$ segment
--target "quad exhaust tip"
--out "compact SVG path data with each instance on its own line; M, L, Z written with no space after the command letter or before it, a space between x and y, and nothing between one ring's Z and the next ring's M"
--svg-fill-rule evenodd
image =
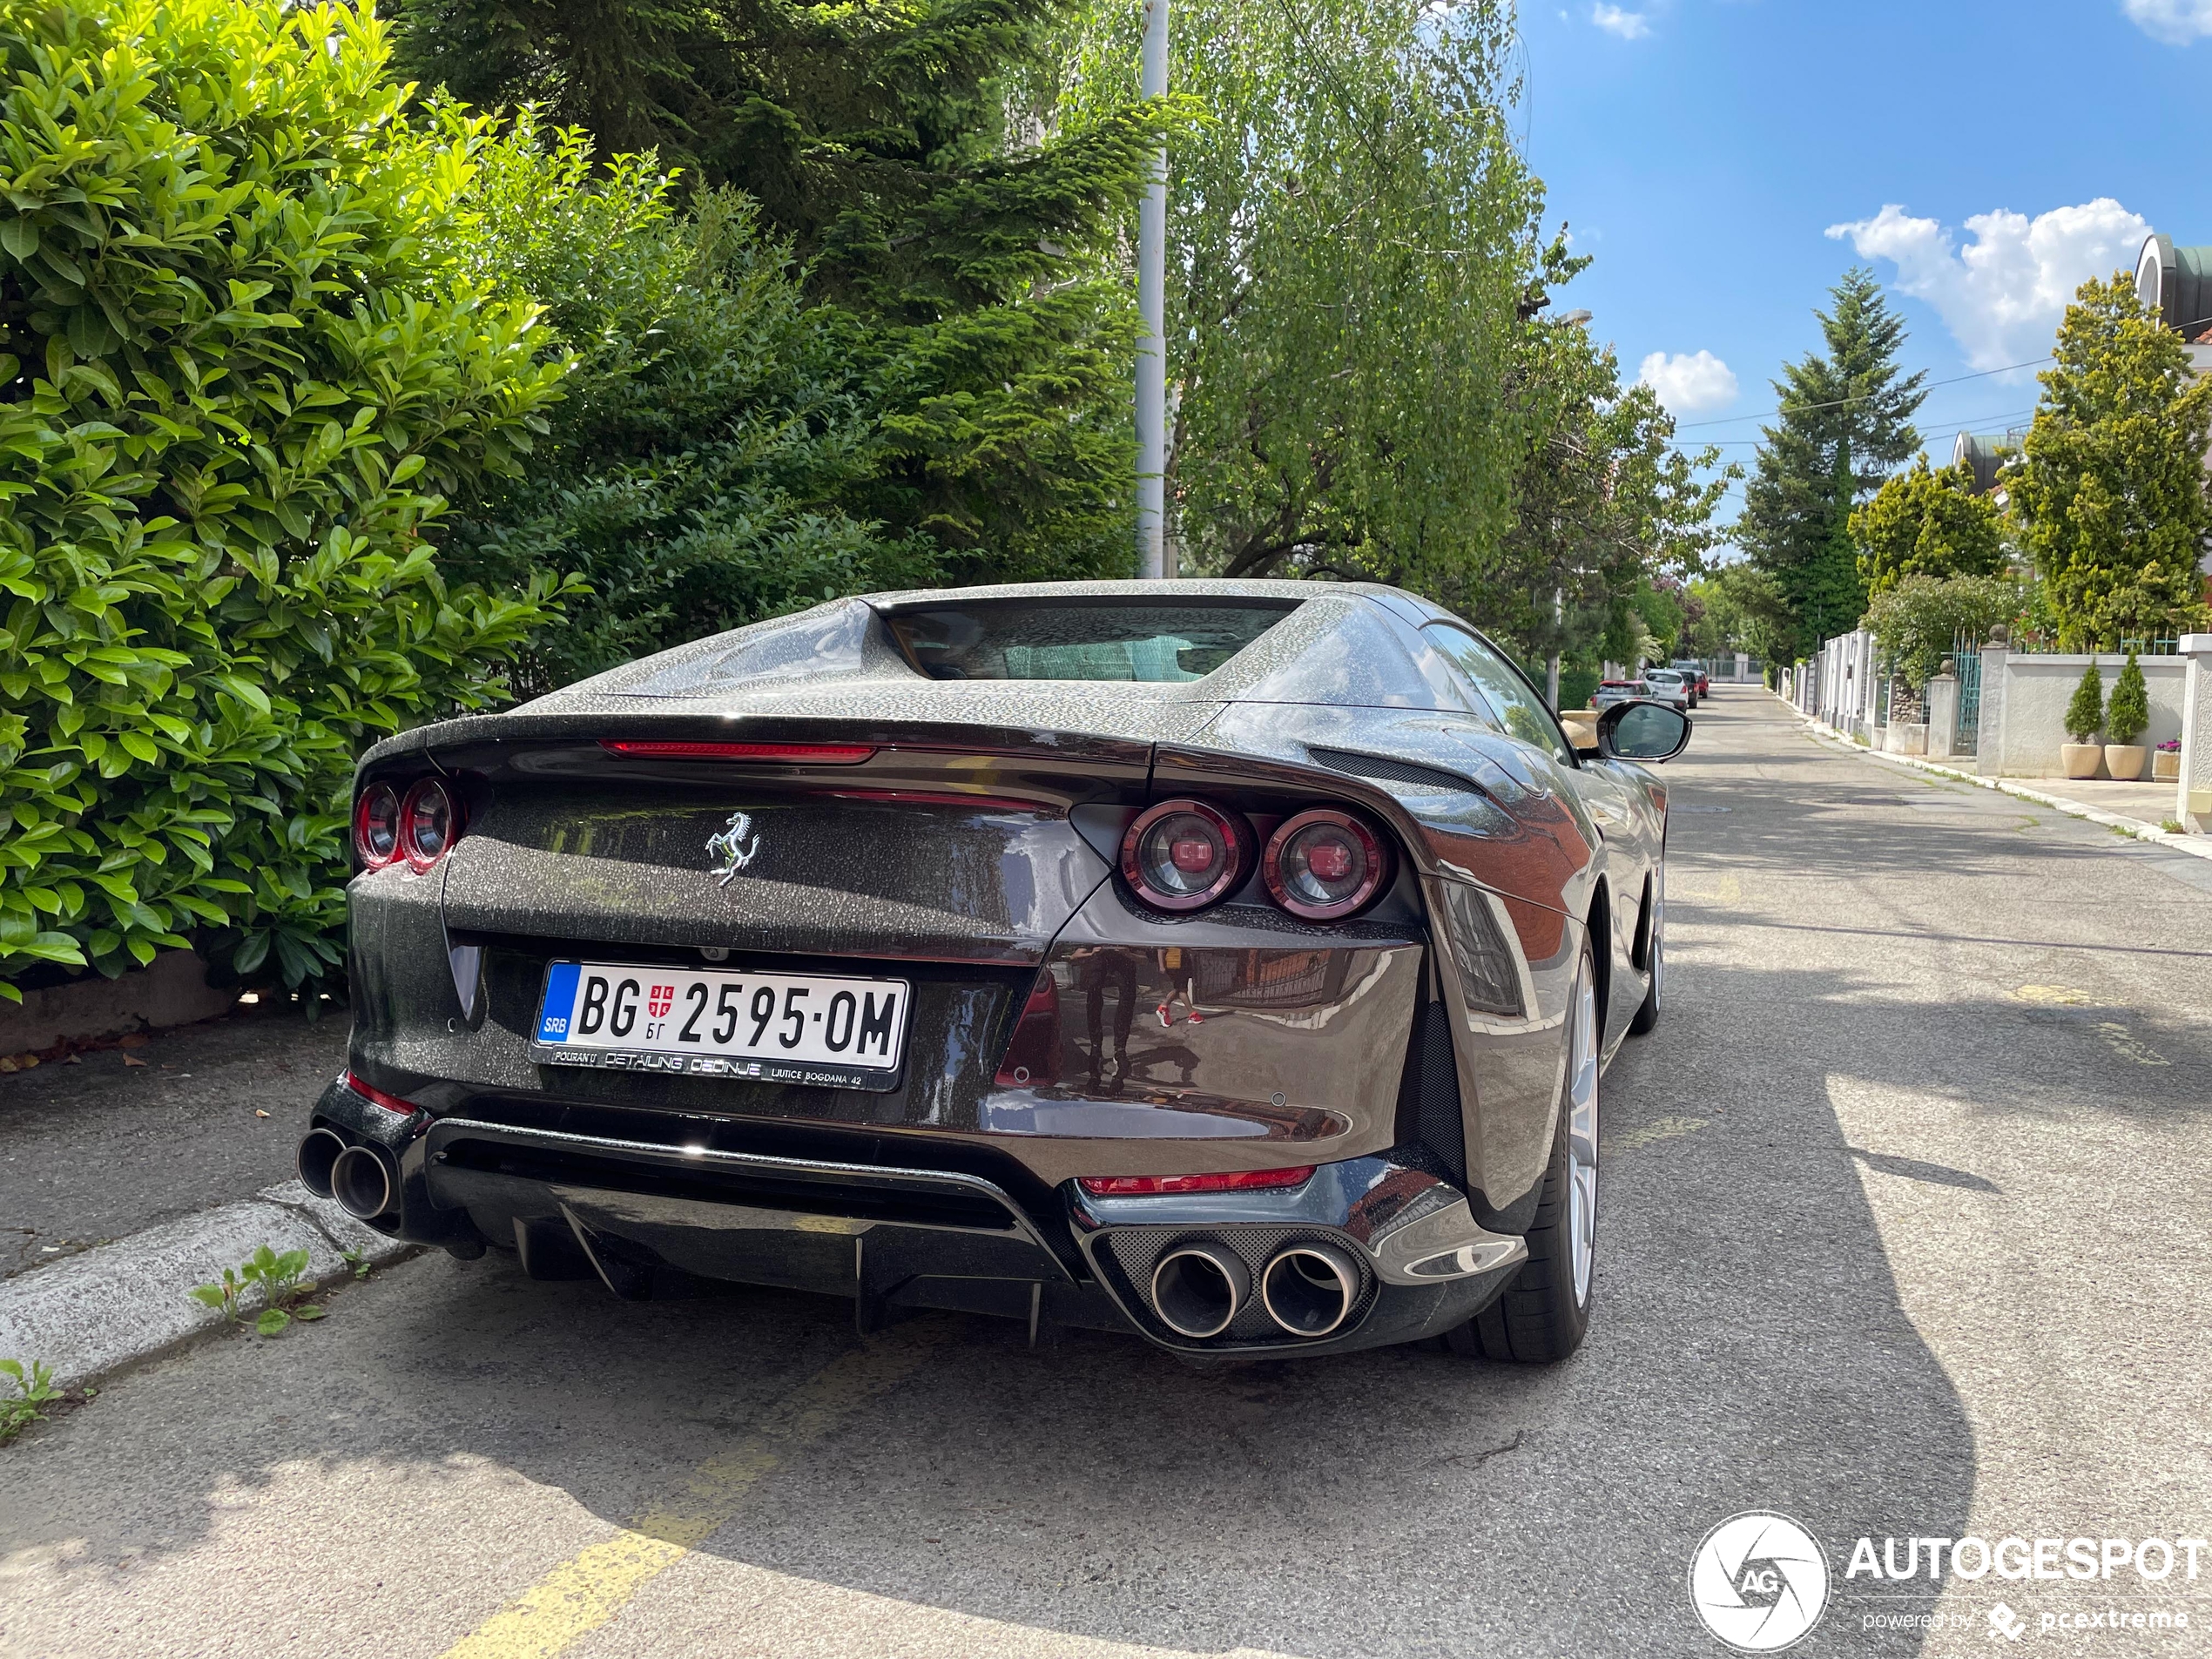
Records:
M316 1128L302 1138L295 1155L295 1168L299 1178L309 1192L317 1197L328 1198L334 1197L333 1168L347 1146L346 1140L327 1128Z
M1272 1257L1262 1272L1260 1293L1264 1310L1278 1325L1294 1337L1311 1339L1329 1336L1345 1323L1358 1297L1360 1283L1358 1269L1345 1251L1327 1244L1308 1243L1290 1246Z
M366 1222L382 1216L394 1206L396 1183L386 1156L366 1146L347 1146L336 1157L329 1171L331 1196L347 1214Z
M1251 1296L1250 1271L1242 1259L1224 1245L1209 1242L1181 1244L1163 1254L1153 1271L1152 1304L1161 1320L1177 1334L1191 1339L1209 1339L1225 1332Z

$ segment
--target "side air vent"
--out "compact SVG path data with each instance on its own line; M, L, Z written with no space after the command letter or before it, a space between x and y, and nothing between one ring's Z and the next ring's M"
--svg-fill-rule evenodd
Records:
M1449 927L1463 995L1470 1008L1519 1018L1524 1012L1515 959L1493 909L1494 900L1487 894L1461 881L1447 880L1442 884L1445 919Z
M1399 760L1338 749L1310 746L1308 751L1315 760L1332 769L1349 774L1404 785L1411 787L1460 793L1480 792L1471 780L1447 771Z
M1466 1184L1465 1128L1447 1012L1441 1001L1428 1001L1419 1008L1401 1080L1399 1122L1401 1134L1408 1125L1459 1186Z

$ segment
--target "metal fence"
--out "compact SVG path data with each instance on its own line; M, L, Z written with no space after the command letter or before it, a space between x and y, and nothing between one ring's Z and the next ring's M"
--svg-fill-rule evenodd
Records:
M1955 755L1977 755L1981 691L1981 656L1979 649L1971 640L1962 640L1954 646L1953 667L1958 685L1956 729L1952 735L1951 752Z

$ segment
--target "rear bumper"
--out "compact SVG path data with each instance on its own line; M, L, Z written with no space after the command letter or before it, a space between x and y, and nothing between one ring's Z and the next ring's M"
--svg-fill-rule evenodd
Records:
M1184 1355L1270 1357L1351 1351L1433 1336L1471 1317L1501 1290L1526 1255L1521 1239L1480 1229L1458 1189L1432 1172L1420 1151L1325 1163L1299 1188L1280 1190L1093 1200L1073 1183L1042 1189L1010 1164L1001 1177L933 1163L928 1143L868 1137L773 1150L736 1144L725 1125L702 1135L697 1120L627 1113L631 1133L586 1132L475 1116L393 1113L340 1082L325 1090L310 1125L381 1150L397 1167L394 1207L370 1224L398 1238L479 1255L487 1245L515 1250L533 1278L597 1278L619 1296L649 1295L655 1269L851 1298L864 1333L910 1308L946 1309L1025 1320L1032 1336L1054 1325L1133 1333ZM1215 1339L1181 1339L1151 1307L1150 1267L1176 1244L1222 1244L1247 1261L1256 1286L1269 1258L1291 1244L1338 1246L1358 1268L1359 1291L1345 1323L1320 1340L1297 1337L1272 1323L1257 1295Z

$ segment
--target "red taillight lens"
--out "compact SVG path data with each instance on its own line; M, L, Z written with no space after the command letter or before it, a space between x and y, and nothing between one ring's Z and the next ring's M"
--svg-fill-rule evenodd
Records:
M601 740L602 748L616 755L641 759L692 759L829 765L853 765L867 760L875 752L874 746L846 744L813 744L694 741Z
M358 801L354 816L354 832L357 853L364 867L378 870L393 863L400 855L401 806L398 793L388 784L378 783L365 790Z
M1058 1082L1061 1034L1057 985L1049 972L1041 972L1033 986L995 1081L999 1087L1034 1087Z
M419 1109L415 1103L368 1083L349 1069L342 1074L341 1081L345 1087L382 1108L404 1115L415 1113Z
M1383 840L1357 818L1335 809L1312 809L1284 820L1271 838L1262 859L1262 875L1275 901L1291 914L1308 920L1332 920L1352 914L1372 900L1390 874L1389 853Z
M441 780L427 778L411 786L401 807L401 851L412 870L425 873L443 856L458 835L458 821L452 798Z
M1314 1174L1316 1165L1271 1170L1171 1176L1136 1176L1078 1178L1083 1191L1097 1197L1115 1197L1293 1188L1303 1184Z
M1173 912L1193 911L1229 894L1241 881L1250 864L1251 831L1241 818L1198 799L1177 799L1156 805L1137 817L1126 830L1121 846L1121 868L1138 899L1156 908Z

